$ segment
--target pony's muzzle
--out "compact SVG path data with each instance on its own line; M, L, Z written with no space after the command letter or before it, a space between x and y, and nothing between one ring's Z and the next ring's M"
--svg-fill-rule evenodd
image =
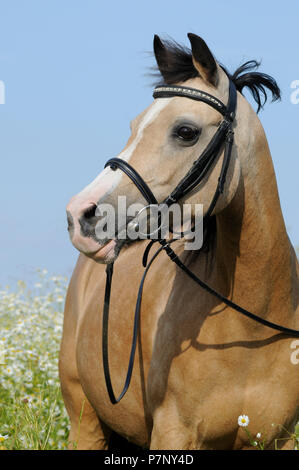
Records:
M94 202L83 203L74 198L73 197L67 206L67 216L69 236L73 245L80 251L86 254L94 253L99 250L100 244L95 236L95 226L98 218L95 216L97 206Z

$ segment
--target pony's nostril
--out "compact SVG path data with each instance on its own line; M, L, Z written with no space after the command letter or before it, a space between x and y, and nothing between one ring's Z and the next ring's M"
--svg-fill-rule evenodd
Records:
M91 204L88 208L84 210L80 218L79 219L79 223L81 227L81 235L93 238L94 236L95 228L97 220L96 213L97 205L95 204Z
M97 206L95 204L91 206L84 212L83 217L87 220L92 218L95 217L95 213L96 213Z

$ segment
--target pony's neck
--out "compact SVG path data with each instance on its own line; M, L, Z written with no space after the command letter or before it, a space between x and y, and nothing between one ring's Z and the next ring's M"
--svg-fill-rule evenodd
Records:
M275 175L268 145L263 129L257 118L257 128L250 154L240 156L242 172L239 185L234 198L228 207L217 216L217 235L215 249L216 267L220 285L233 300L254 313L272 320L288 323L288 319L294 309L292 303L290 294L292 282L292 254L280 206Z

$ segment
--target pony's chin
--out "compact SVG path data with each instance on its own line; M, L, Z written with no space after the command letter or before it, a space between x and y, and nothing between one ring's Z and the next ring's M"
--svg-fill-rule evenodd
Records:
M109 264L115 261L120 251L122 244L120 244L118 240L113 239L111 240L110 240L102 246L96 251L91 253L85 253L85 255L97 262L101 264Z

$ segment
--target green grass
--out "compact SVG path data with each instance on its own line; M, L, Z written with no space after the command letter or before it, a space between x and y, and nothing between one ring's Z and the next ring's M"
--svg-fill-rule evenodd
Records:
M38 273L39 279L32 290L27 289L22 280L18 284L18 289L13 292L7 288L0 290L0 450L8 449L12 450L23 449L41 450L66 449L69 430L69 423L61 395L58 374L58 356L62 330L64 301L66 289L66 279L61 277L50 277L44 269Z
M68 444L69 422L61 395L58 373L58 357L62 331L64 303L67 281L64 277L50 277L45 269L38 272L38 281L32 290L28 289L23 281L19 281L17 291L12 291L8 288L0 290L0 450L49 450L66 449ZM263 449L265 444L263 435L260 440L250 435L249 430L245 429L250 443L257 448ZM299 449L299 422L293 433L287 433L295 449Z

